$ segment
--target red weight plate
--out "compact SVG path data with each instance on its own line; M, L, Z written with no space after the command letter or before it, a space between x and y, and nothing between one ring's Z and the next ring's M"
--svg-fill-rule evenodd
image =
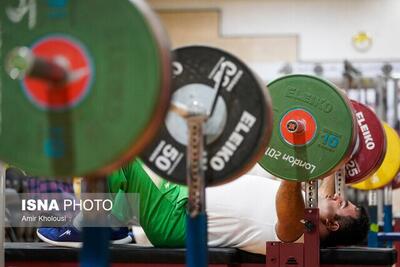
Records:
M292 145L299 146L304 145L312 141L315 136L316 132L316 125L315 118L307 111L303 109L294 109L286 113L282 118L280 124L280 130L282 138L288 143Z
M26 94L33 103L44 109L64 109L75 105L82 100L89 90L93 76L93 65L89 56L84 47L77 40L73 40L64 36L58 35L46 37L33 45L32 51L35 55L48 60L57 62L71 72L70 79L67 85L64 85L59 88L54 89L51 84L43 80L29 77L25 77L23 81L23 87ZM62 55L59 51L63 51Z
M346 164L346 183L357 183L367 178L377 170L382 163L386 150L386 139L384 130L380 121L376 114L370 108L365 105L351 99L352 106L354 111L358 129L359 146L357 151L351 159Z

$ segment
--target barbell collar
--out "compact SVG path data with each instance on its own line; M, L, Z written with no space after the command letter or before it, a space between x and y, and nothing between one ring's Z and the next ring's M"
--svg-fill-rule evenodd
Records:
M58 85L62 85L68 82L68 77L69 77L67 69L65 68L55 61L36 56L33 53L30 48L24 47L16 47L8 53L5 66L8 74L12 79L22 79L27 76L36 78L44 80Z
M286 125L288 132L295 134L300 134L304 132L306 126L304 121L300 120L289 120Z

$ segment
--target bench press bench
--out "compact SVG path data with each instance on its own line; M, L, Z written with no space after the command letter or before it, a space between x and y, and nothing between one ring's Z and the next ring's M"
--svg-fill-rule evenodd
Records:
M5 266L8 267L51 267L58 266L67 267L78 266L79 253L79 249L75 249L51 246L44 243L5 243ZM113 245L110 248L112 267L119 267L134 266L138 267L185 266L185 249L160 248L146 247L140 247L133 245ZM376 266L383 267L383 266L390 267L396 262L397 254L394 249L356 247L347 247L345 248L328 248L320 250L320 256L321 266L328 267L334 267L338 266L343 267L357 266L372 267ZM265 256L246 252L233 248L209 248L209 267L258 267L265 266Z

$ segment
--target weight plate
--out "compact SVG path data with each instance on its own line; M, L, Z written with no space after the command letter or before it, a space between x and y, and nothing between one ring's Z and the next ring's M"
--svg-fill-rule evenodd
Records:
M349 100L332 84L317 77L306 75L288 75L275 80L268 85L272 99L274 115L274 127L269 145L259 163L264 168L270 173L281 178L294 181L306 181L318 178L322 178L332 173L349 158L356 142L356 132Z
M109 0L87 1L72 0L68 1L33 1L19 1L5 0L0 3L0 17L2 26L1 39L1 69L0 74L2 94L0 106L1 112L0 158L23 169L32 174L44 176L82 176L90 174L103 175L122 164L138 153L151 141L163 119L169 105L170 57L167 39L161 31L162 27L150 9L141 1L122 0L111 4ZM9 56L10 62L5 60L14 48L21 46L29 47L35 57L57 64L67 70L69 79L66 84L60 85L29 76L18 82L10 78L16 73L6 73L4 65L17 64Z
M377 170L383 161L386 150L386 137L381 123L375 112L365 105L351 99L351 102L357 123L359 144L357 151L353 157L345 164L346 174L346 183L357 183L367 178Z
M177 49L174 51L173 100L177 105L202 107L207 111L211 110L219 84L221 84L220 92L215 105L215 110L204 126L205 146L207 161L205 168L206 185L210 186L223 183L235 178L249 170L261 156L268 142L272 126L272 112L269 97L265 88L259 81L251 70L241 61L231 54L215 48L200 46L190 46ZM153 144L142 154L142 158L148 166L161 176L174 182L182 184L186 184L186 154L188 139L188 132L186 122L180 115L171 111L167 116L160 134Z
M77 41L61 35L59 36L55 35L46 37L33 44L31 48L34 55L51 60L52 59L62 61L61 64L66 64L68 69L71 71L74 80L60 88L54 88L54 85L46 81L32 77L25 77L22 81L22 87L25 94L33 104L46 110L51 109L55 110L60 109L68 109L78 104L88 93L93 81L94 71L94 67L90 57L85 50L84 46ZM62 50L62 55L59 54Z
M400 140L396 131L387 124L383 122L383 125L386 137L386 141L387 143L385 156L383 162L375 173L367 179L359 183L353 184L351 186L357 189L364 190L371 190L380 188L385 186L391 182L396 176L398 172L400 165Z

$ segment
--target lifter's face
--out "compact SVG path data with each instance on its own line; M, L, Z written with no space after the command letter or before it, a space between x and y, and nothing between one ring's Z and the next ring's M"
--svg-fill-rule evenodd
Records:
M319 201L320 219L323 220L333 220L333 219L335 215L344 216L350 216L354 218L356 218L358 213L358 209L354 204L349 201L343 199L342 197L335 194L334 196L327 196L324 198L320 198Z

